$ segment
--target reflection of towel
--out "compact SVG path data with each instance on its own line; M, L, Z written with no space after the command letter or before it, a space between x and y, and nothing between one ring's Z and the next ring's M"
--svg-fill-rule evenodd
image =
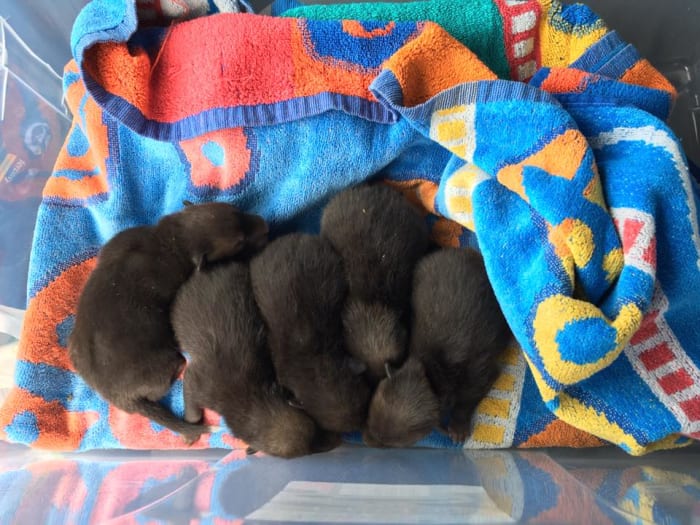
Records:
M467 451L464 455L476 464L483 487L496 504L516 521L524 523L581 523L581 516L586 516L586 523L607 524L628 523L632 521L655 523L684 523L696 511L700 486L700 474L692 459L694 455L690 453L685 464L681 461L662 469L639 462L633 463L610 453L588 455L586 463L575 457L568 458L566 454L547 454L529 451L508 452L504 451Z
M696 432L698 389L696 376L700 338L685 321L697 317L694 229L698 221L688 191L688 175L674 139L657 119L669 110L672 87L584 8L553 5L545 13L534 0L516 3L521 9L532 8L537 28L533 60L541 60L530 85L500 79L473 54L433 23L382 21L318 21L225 13L160 28L138 29L134 4L111 0L96 0L85 8L74 29L74 57L65 74L66 99L77 117L44 193L32 255L29 305L15 387L0 413L0 436L41 447L74 449L176 447L184 444L160 427L107 405L74 374L65 347L78 294L100 246L118 231L137 224L149 224L180 207L183 199L228 201L265 216L279 231L296 225L317 229L319 207L340 189L376 175L390 181L425 207L434 236L444 244L475 243L475 236L458 225L474 228L499 299L525 353L514 347L504 356L504 372L477 413L468 447L592 446L610 440L635 453L685 442L678 434ZM201 441L201 446L237 446L221 430ZM182 412L181 382L164 402ZM448 438L434 433L420 444L450 447ZM502 34L504 25L482 21L480 31ZM634 148L628 164L619 161L626 148ZM671 244L678 255L672 260L668 255ZM639 167L653 157L645 172Z
M122 456L97 460L93 458L26 461L21 464L0 465L0 485L4 489L0 499L5 523L102 523L120 518L131 518L135 512L152 522L160 519L171 521L176 515L186 522L200 517L212 509L212 483L200 478L214 470L210 462L202 459L167 460L147 458L125 460ZM0 442L0 451L8 456L20 455L22 451L3 450ZM164 507L169 504L180 504L177 510L170 508L170 515ZM43 500L38 505L37 495ZM199 491L187 490L188 486Z

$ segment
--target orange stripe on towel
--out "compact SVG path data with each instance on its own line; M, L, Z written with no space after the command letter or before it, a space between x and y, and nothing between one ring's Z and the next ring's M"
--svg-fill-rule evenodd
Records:
M643 86L668 92L675 100L677 92L671 83L645 59L642 59L624 73L621 79L625 83Z
M441 92L462 83L480 80L494 80L498 78L478 57L436 24L425 22L423 32L414 40L403 47L386 62L386 66L393 72L402 88L404 106L409 107L419 105ZM436 62L435 49L440 49L439 66Z
M85 434L89 428L99 417L96 412L74 412L66 410L59 401L48 401L41 397L36 396L23 389L15 387L8 396L0 414L0 437L3 437L2 429L11 424L16 416L25 412L31 413L35 418L38 431L37 439L32 443L32 447L57 451L69 451L77 449Z
M518 163L504 167L498 173L499 182L521 196L524 200L528 201L525 189L523 185L523 167L528 166L534 166L542 169L554 176L558 176L571 180L580 166L588 147L585 137L577 130L571 129L558 136L535 153Z
M47 180L43 194L45 198L80 199L86 199L107 192L109 188L107 177L106 159L109 153L107 126L102 122L103 111L92 98L88 98L85 103L84 112L86 120L86 128L84 132L90 145L88 152L84 156L74 157L68 153L68 148L64 146L61 151L55 165L54 170L72 170L90 172L96 173L77 179L54 175ZM72 128L71 132L81 132ZM69 135L67 140L71 140Z
M39 292L30 300L26 314L23 333L20 339L19 358L28 362L45 364L66 370L74 370L69 358L67 348L60 346L56 327L75 311L79 296L86 281L96 264L97 258L92 258L84 262L77 264L69 268L61 274L45 288Z
M226 128L198 136L180 143L182 149L191 165L191 180L194 185L200 187L212 187L223 190L229 189L239 184L244 178L250 167L251 153L247 146L247 138L242 128ZM213 159L206 156L204 148L208 146L216 150L220 155L221 159Z
M581 93L585 90L587 83L591 78L591 74L581 70L573 69L552 69L550 73L542 83L539 89L552 93Z
M315 52L303 20L298 20L292 29L291 44L295 75L294 84L294 95L298 97L315 95L319 93L328 92L357 97L373 101L377 100L369 90L369 86L377 74L377 71L370 71L358 65L355 69L346 64L333 59L319 59L314 56Z

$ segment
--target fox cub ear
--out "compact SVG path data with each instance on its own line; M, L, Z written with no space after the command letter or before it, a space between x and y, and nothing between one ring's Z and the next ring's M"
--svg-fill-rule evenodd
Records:
M389 362L385 362L384 367L387 379L391 379L395 372L395 370Z
M245 248L246 240L246 235L242 233L238 233L227 238L217 239L208 248L204 253L196 253L193 257L193 261L196 267L197 271L202 271L210 264L215 263L227 258L234 256L240 252Z

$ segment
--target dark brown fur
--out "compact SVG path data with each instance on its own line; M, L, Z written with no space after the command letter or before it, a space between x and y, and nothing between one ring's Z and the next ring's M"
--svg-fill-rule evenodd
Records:
M306 413L290 405L283 389L276 383L274 370L266 344L265 329L253 296L248 267L242 263L232 263L205 272L196 272L179 292L173 307L172 320L176 338L183 350L191 356L184 378L185 420L192 423L200 422L203 408L209 408L222 415L231 432L256 450L282 457L296 457L333 448L340 440L320 430Z
M367 445L378 447L409 447L424 437L439 424L440 404L428 380L422 363L415 358L409 357L403 365L379 383L370 404L367 426L362 437Z
M387 364L399 365L405 353L407 333L396 312L383 304L377 303L366 303L362 301L350 299L346 304L343 313L344 337L348 352L365 363L367 367L367 375L371 383L375 385L385 377L385 368Z
M350 310L344 313L345 334L349 351L369 366L369 378L375 383L382 377L385 363L400 364L405 355L406 323L409 317L410 293L414 266L427 250L429 245L428 231L422 216L399 192L381 184L353 187L340 193L332 199L325 209L321 220L321 235L328 239L343 259L349 284Z
M499 374L498 358L506 348L512 336L491 288L481 256L475 250L446 248L433 253L421 260L415 270L413 293L413 321L409 352L410 358L422 363L430 386L439 403L439 414L449 417L448 432L453 441L462 441L469 435L471 418L479 402L488 392ZM383 390L378 390L371 404L368 433L374 436L387 420L407 421L422 417L427 421L426 414L435 412L432 400L420 393L425 390L425 382L416 375L404 375L398 372L393 379L394 383L400 380L407 383L400 387L416 400L398 402L393 398L384 398ZM424 399L423 406L417 402Z
M165 216L154 226L135 227L119 233L104 246L100 253L97 266L88 279L79 299L75 324L69 343L70 357L77 371L91 387L105 399L122 410L147 416L158 423L184 435L187 441L194 441L206 428L184 422L157 402L167 393L186 363L176 344L169 318L171 304L178 290L195 268L232 257L251 253L263 246L267 237L267 225L260 217L242 213L232 206L220 202L188 206L180 212Z
M360 429L364 425L370 394L369 388L362 374L364 367L345 352L342 342L342 330L341 313L347 290L342 262L329 243L319 237L303 234L289 234L271 242L264 251L251 261L251 274L256 300L269 331L269 346L279 382L290 390L306 411L325 429L335 432L346 432Z

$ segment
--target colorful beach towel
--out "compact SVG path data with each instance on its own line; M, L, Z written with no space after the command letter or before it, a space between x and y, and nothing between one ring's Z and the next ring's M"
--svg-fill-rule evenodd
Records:
M126 414L107 404L75 374L66 350L78 295L94 264L100 247L116 233L131 226L155 223L160 216L180 209L182 200L231 202L270 220L274 234L295 229L318 230L319 210L338 190L369 179L385 179L423 207L434 238L444 245L472 245L481 248L496 292L518 341L504 356L503 373L475 415L469 448L618 445L634 454L686 444L700 432L700 375L698 197L677 139L663 123L673 100L673 87L586 8L536 0L494 1L486 12L483 1L456 2L452 14L471 21L472 37L503 39L506 65L497 75L494 54L481 58L433 22L389 20L319 20L223 13L175 23L140 25L134 0L93 0L77 18L72 40L74 58L64 73L65 94L74 116L73 125L44 192L31 255L27 313L14 387L0 411L0 437L42 448L80 450L96 448L184 448L181 438L139 416ZM533 44L518 45L536 65L521 78L512 35L515 27L527 27ZM242 447L224 428L201 439L195 447ZM164 403L182 415L182 384L178 380ZM418 446L461 447L436 431ZM513 21L503 15L503 6L519 10ZM216 414L206 414L210 423L221 423Z

